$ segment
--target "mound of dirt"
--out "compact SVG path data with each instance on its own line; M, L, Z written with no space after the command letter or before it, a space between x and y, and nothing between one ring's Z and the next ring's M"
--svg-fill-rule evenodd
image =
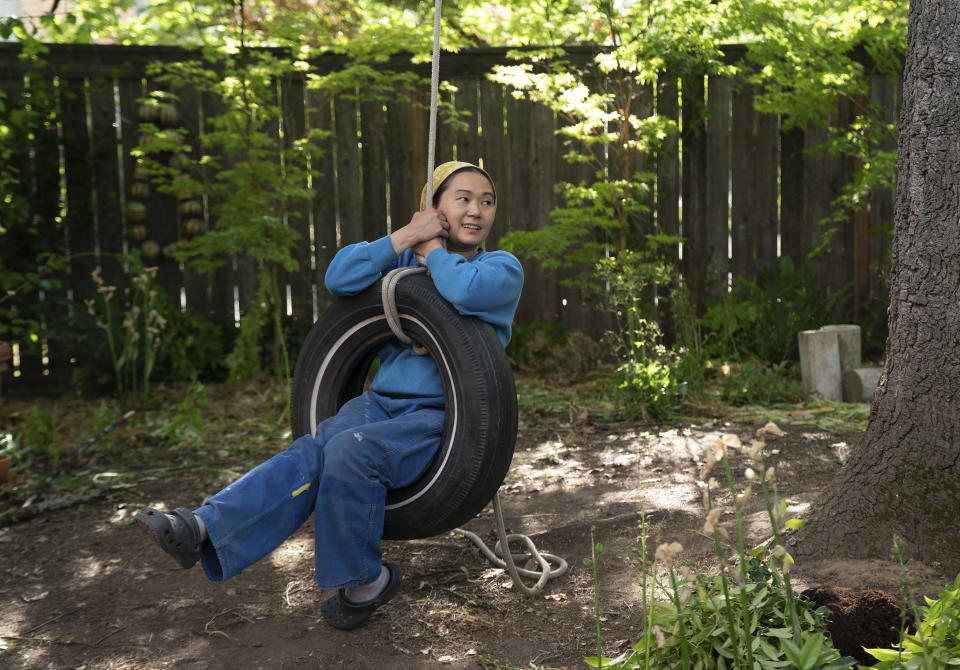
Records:
M899 640L901 625L901 606L897 597L887 592L874 589L855 590L839 587L816 587L801 592L799 596L826 608L831 611L828 629L835 647L844 655L853 657L865 665L876 664L876 659L865 652L863 648L888 648ZM911 616L905 622L908 627L914 624Z

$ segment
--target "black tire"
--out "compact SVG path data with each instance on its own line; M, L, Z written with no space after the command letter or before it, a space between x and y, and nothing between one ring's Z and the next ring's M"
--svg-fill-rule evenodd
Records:
M442 374L447 417L441 446L429 469L412 486L388 491L383 539L415 539L444 533L469 521L490 501L503 481L512 459L517 431L517 401L514 380L506 353L492 327L478 318L461 316L438 292L429 276L417 275L404 278L396 285L396 302L405 334L424 345ZM392 336L381 305L381 281L357 296L336 299L314 324L303 345L296 364L291 395L291 424L294 437L313 433L322 420L335 414L345 402L361 393L379 347Z

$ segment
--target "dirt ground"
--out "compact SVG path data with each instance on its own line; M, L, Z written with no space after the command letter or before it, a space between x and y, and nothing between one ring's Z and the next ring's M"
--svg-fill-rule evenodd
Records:
M464 538L452 535L384 544L385 559L402 565L405 579L401 593L357 631L343 632L327 626L318 611L325 594L313 586L312 527L309 523L274 553L225 585L208 584L199 568L183 571L146 539L133 522L134 513L144 505L195 505L227 483L224 473L216 469L175 479L145 477L132 484L105 486L104 496L0 529L0 668L200 668L586 668L582 657L596 654L593 575L582 563L599 541L600 630L604 654L613 656L632 645L641 636L641 581L634 553L640 546L640 515L648 519L651 551L660 541L679 541L685 549L678 559L709 571L717 565L711 542L699 534L704 520L698 474L709 452L723 435L734 434L747 445L766 420L735 422L707 419L667 426L603 422L585 411L524 413L512 468L500 494L508 530L529 535L540 550L561 556L569 563L569 572L549 581L543 594L525 597ZM768 440L769 457L791 514L800 515L830 479L847 451L855 445L859 432L828 433L800 417L779 424L786 435ZM898 591L899 568L889 560L846 561L824 558L796 566L793 577L798 590L816 586ZM750 544L762 543L770 534L761 499L755 494L747 500L745 520ZM952 580L932 567L913 565L910 574L931 597ZM489 540L495 539L491 506L465 527ZM739 478L750 463L742 451L732 450L732 465Z

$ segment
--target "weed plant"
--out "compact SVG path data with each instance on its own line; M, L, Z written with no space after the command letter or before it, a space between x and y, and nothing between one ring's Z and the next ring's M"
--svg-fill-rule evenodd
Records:
M783 256L772 266L759 268L756 282L740 277L734 277L733 292L725 293L722 300L710 306L700 322L707 333L708 348L714 356L725 359L742 360L753 357L769 361L797 360L799 356L796 332L846 320L844 308L850 294L849 287L826 296L819 288L812 257L797 266L789 256Z
M693 574L688 565L675 569L676 558L684 551L680 543L663 543L657 548L652 564L642 559L640 564L645 617L644 635L631 649L615 658L589 657L584 661L593 668L627 669L678 668L685 670L798 668L804 670L841 670L855 666L855 659L840 656L825 633L827 610L797 598L790 583L791 558L784 546L781 532L784 527L800 527L800 520L786 519L786 503L778 498L774 468L765 469L763 457L766 437L781 434L772 422L758 432L747 453L759 470L746 469L747 488L738 494L727 450L743 446L733 434L718 439L700 475L706 519L701 533L713 540L720 567L718 574ZM769 542L750 550L746 548L741 504L759 482L773 534ZM731 503L729 509L719 505L721 486L710 474L717 465L723 470ZM642 556L646 557L646 523L641 523ZM729 511L734 517L733 535L722 518Z
M735 405L768 405L800 401L804 396L803 388L796 378L790 376L787 362L770 365L754 360L749 360L742 363L726 364L722 367L723 374L719 384L720 397L726 402Z
M904 593L906 602L901 620L900 642L889 649L864 649L880 662L869 667L880 670L944 670L960 666L960 574L956 577L952 585L941 591L936 600L926 598L926 607L917 607L914 587L908 577L904 563L904 544L902 540L896 539L892 554L900 562L902 570L901 588ZM907 631L907 613L913 614L913 620L920 622L913 633Z
M157 267L148 267L142 262L139 252L135 251L121 258L130 269L132 288L126 295L119 292L116 286L107 285L96 269L91 273L99 299L89 298L86 303L88 313L97 317L97 325L106 335L116 380L116 388L124 410L131 395L139 392L141 405L145 403L149 393L149 383L161 344L161 335L167 320L159 312L160 290L154 285Z

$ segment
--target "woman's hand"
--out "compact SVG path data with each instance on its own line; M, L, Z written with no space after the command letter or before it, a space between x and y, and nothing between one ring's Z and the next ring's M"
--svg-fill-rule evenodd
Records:
M449 224L444 215L434 208L428 209L415 213L407 225L392 233L390 237L394 250L398 255L407 249L411 249L418 255L425 257L435 249L443 246L442 238L446 238L449 233Z

